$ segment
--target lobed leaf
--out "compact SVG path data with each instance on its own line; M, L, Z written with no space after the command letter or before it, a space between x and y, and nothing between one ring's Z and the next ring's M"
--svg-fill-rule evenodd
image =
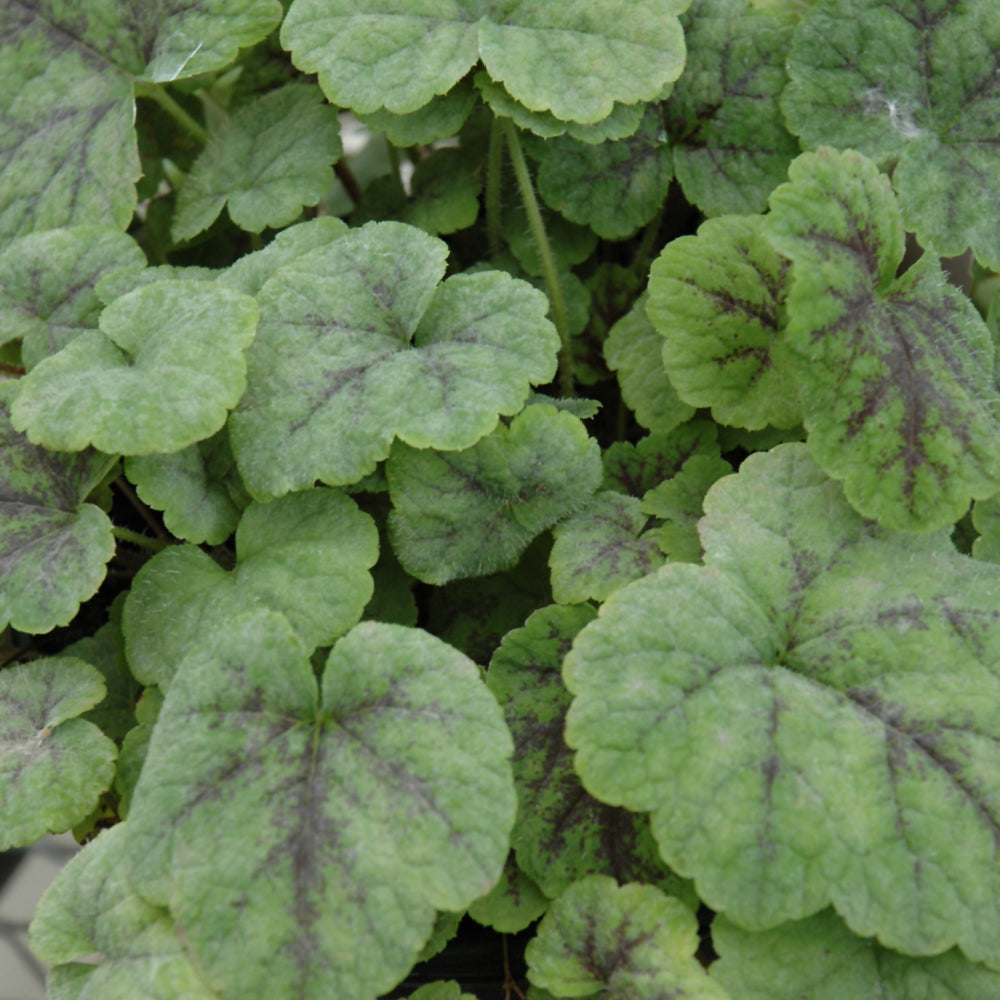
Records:
M351 484L371 472L388 454L394 436L417 448L459 449L468 447L495 428L499 414L514 414L522 405L531 383L546 383L555 374L558 334L545 316L549 304L541 293L499 271L453 276L441 283L447 251L445 244L409 226L385 221L365 226L280 268L260 292L261 321L255 342L248 354L248 389L230 420L231 441L242 476L254 497L263 498L310 486L318 479L332 485Z
M934 530L961 517L972 499L990 496L1000 488L1000 396L992 380L993 346L989 331L968 299L948 284L934 255L927 254L900 277L895 277L904 249L903 225L887 179L860 154L823 149L797 158L790 171L791 180L774 193L764 231L776 248L793 261L793 283L787 302L789 322L784 336L793 360L810 450L823 470L843 481L848 498L860 513L895 530Z
M114 778L115 745L94 725L76 717L101 701L106 693L102 677L95 668L73 657L51 657L6 667L0 676L0 850L32 844L48 832L63 832L88 815Z
M135 883L157 905L168 904L213 983L227 996L304 998L324 994L370 999L394 986L414 963L435 923L435 910L461 911L500 877L515 806L509 763L510 741L498 707L479 679L478 667L424 631L364 622L335 643L317 684L307 649L281 617L260 613L222 624L191 651L167 695L133 801L127 847Z
M218 283L179 280L155 282L114 300L100 315L101 330L83 332L57 354L44 359L19 382L19 391L10 410L13 424L34 442L55 451L78 451L90 444L106 453L135 455L177 451L212 435L223 426L229 409L237 404L246 382L243 352L253 338L258 315L251 298Z
M386 468L393 508L389 517L389 537L404 569L424 582L439 584L465 577L482 576L512 567L535 537L584 503L599 484L601 472L597 442L589 437L581 421L569 413L541 403L527 408L507 426L502 425L471 448L452 453L395 445Z
M566 684L576 696L567 719L566 737L586 788L602 801L652 813L653 830L664 858L679 874L695 877L700 898L746 929L761 930L810 915L832 902L853 931L910 954L934 954L957 943L970 958L995 963L1000 959L995 854L1000 817L1000 730L993 710L1000 618L994 599L1000 568L959 555L945 536L890 535L858 517L800 444L787 444L745 460L738 475L721 479L708 493L701 527L705 566L671 565L616 592L578 637L563 667Z

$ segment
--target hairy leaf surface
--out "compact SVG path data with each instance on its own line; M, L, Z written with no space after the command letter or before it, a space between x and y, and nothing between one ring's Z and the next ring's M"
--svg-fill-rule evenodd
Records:
M904 253L903 224L887 178L860 154L823 149L800 156L790 168L790 181L774 193L764 231L776 248L793 261L793 284L786 303L789 319L784 338L792 354L810 450L821 468L843 482L848 498L860 513L896 530L935 530L962 517L972 499L990 496L1000 488L1000 398L992 378L994 348L989 331L969 300L948 283L936 258L928 253L897 279L896 272Z
M856 514L799 443L747 458L738 475L722 479L709 491L700 528L706 565L671 565L618 591L602 606L600 619L580 632L563 670L566 683L576 697L567 720L567 742L578 750L576 765L590 793L609 803L649 811L662 855L676 872L694 877L703 900L748 929L762 929L812 914L832 902L854 931L913 954L932 954L958 943L973 960L1000 960L997 847L1000 824L1000 724L992 707L999 696L1000 611L995 604L1000 568L959 555L945 536L888 535Z
M153 903L169 905L204 967L223 992L253 1000L281 995L292 1000L327 995L373 998L396 984L415 961L435 923L435 910L461 911L496 882L506 857L515 801L508 757L512 748L501 714L472 661L425 632L377 623L362 623L335 644L318 685L306 648L283 619L260 613L222 625L192 651L167 695L133 801L129 847L134 880Z
M84 818L94 807L100 794L110 786L114 775L115 745L92 723L76 718L102 700L106 688L98 670L78 659L64 656L44 658L0 670L0 850L27 845L41 838L47 832L62 832Z
M499 272L456 275L438 284L445 270L446 244L411 227L386 221L365 226L280 268L260 292L261 323L248 357L248 388L230 422L234 451L248 490L260 499L311 486L317 478L332 485L355 483L387 456L394 436L418 448L466 448L495 428L498 415L518 412L531 384L547 382L554 374L559 337L546 317L547 299L528 285Z

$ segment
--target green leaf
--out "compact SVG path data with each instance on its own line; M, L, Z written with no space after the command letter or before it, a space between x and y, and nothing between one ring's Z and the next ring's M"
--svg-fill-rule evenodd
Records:
M617 373L622 398L632 410L638 423L651 431L667 432L694 416L694 407L681 401L665 370L663 362L663 338L647 317L647 298L645 293L625 315L612 326L604 345L604 354L608 367Z
M766 929L816 912L832 902L854 931L911 954L933 954L958 943L972 960L1000 961L998 873L994 861L1000 798L996 761L1000 730L991 707L999 694L1000 615L995 600L1000 568L958 554L944 533L933 536L892 535L861 519L845 502L838 485L816 468L803 444L789 444L745 459L738 475L723 478L709 491L700 528L706 565L671 565L618 591L602 606L600 619L581 632L564 664L564 679L576 697L567 718L566 741L577 750L576 767L590 793L608 803L651 812L654 834L668 865L694 879L702 900L749 930Z
M693 913L682 903L653 886L632 883L620 886L611 878L595 874L573 884L552 906L541 922L536 938L528 944L526 955L529 981L559 997L584 997L598 994L611 1000L658 1000L668 997L678 1000L726 1000L727 994L708 977L694 955L698 945L697 922Z
M538 190L545 202L573 222L591 227L598 235L607 239L621 239L631 235L653 218L664 201L673 172L671 152L663 137L658 109L651 106L646 111L638 129L626 139L594 145L566 137L557 138L545 143L538 173Z
M614 442L603 454L605 488L642 498L655 487L680 473L690 460L697 456L718 461L720 457L720 448L717 440L718 426L707 420L693 420L667 433L652 433L633 444L629 442Z
M585 123L599 122L611 113L616 102L624 104L655 100L665 85L679 77L684 61L683 34L677 16L687 5L686 0L633 0L624 19L616 5L581 6L573 0L550 0L542 6L513 6L502 0L410 0L405 11L387 0L377 0L361 10L347 0L295 0L282 26L281 39L300 70L319 74L319 82L333 103L366 114L383 108L400 115L418 110L436 96L446 94L481 58L491 79L502 82L509 95L532 111L550 111L559 119Z
M516 933L526 928L544 912L548 905L548 900L535 883L516 866L513 851L509 856L500 879L490 892L469 905L468 915L477 922L504 934Z
M553 596L561 604L572 604L590 600L603 601L615 590L663 565L663 558L654 538L642 533L649 519L640 509L641 503L637 498L610 491L604 491L591 498L587 505L554 527L555 542L550 556Z
M169 686L180 660L192 646L227 620L260 606L284 613L307 646L326 645L357 622L374 589L369 571L378 556L378 536L373 520L341 492L320 488L293 494L268 503L252 503L244 513L236 533L237 564L229 573L194 545L173 546L154 556L137 574L124 609L123 624L129 661L136 676L144 682Z
M533 538L585 503L601 480L598 442L590 438L581 421L569 413L543 404L526 408L508 427L503 425L472 447L458 452L438 452L395 445L386 467L393 507L389 519L389 537L404 569L425 582L439 584L464 577L483 576L514 565Z
M979 534L972 547L972 553L975 558L1000 563L1000 497L993 497L986 500L974 502L972 509L972 522Z
M332 163L343 155L336 111L324 103L322 94L315 85L291 84L258 97L239 109L220 131L212 135L180 189L172 230L175 240L186 240L210 226L226 205L233 222L243 229L258 233L267 227L282 228L295 220L303 206L314 206L333 184Z
M115 745L92 723L75 718L101 701L106 691L101 674L92 666L72 657L50 657L4 668L0 675L0 850L31 844L48 832L63 832L88 815L114 778Z
M788 428L801 422L795 381L784 340L789 265L764 238L761 216L728 216L703 222L696 236L682 236L667 245L651 267L647 312L655 328L662 334L662 362L680 399L694 407L710 407L717 422L758 429L770 424Z
M436 910L460 911L497 881L503 864L516 803L509 769L510 739L497 706L471 661L427 633L379 623L362 623L335 644L323 671L321 694L306 649L281 617L260 614L221 624L186 658L163 706L133 802L128 849L134 881L154 903L168 904L219 992L244 998L328 996L371 998L393 987L409 970L434 926Z
M785 337L793 361L810 451L825 472L843 481L848 498L860 513L895 530L934 530L960 518L973 498L989 497L1000 489L1000 429L996 414L1000 398L992 379L993 349L990 333L970 301L948 283L936 259L929 253L896 279L904 248L903 225L887 179L860 154L824 149L798 157L790 169L791 181L774 192L765 232L777 249L793 260L793 284L787 302L789 320Z
M946 257L960 254L970 245L978 258L994 268L1000 266L1000 236L994 220L1000 203L1000 189L993 180L1000 172L1000 154L994 141L1000 109L1000 78L997 73L1000 44L1000 10L987 0L941 0L929 11L921 0L834 0L819 5L803 20L788 58L789 83L781 102L790 127L809 146L831 145L855 149L885 166L894 166L893 178L906 228L915 232L921 244Z
M721 958L711 966L710 976L728 990L734 1000L844 1000L914 1000L975 1000L996 995L1000 987L1000 973L966 961L956 949L929 958L911 958L892 951L871 940L858 937L850 933L832 911L827 910L815 916L762 933L749 934L720 916L712 923L713 944Z
M133 889L123 855L128 837L127 824L104 831L64 866L40 901L30 928L31 947L40 958L54 967L47 975L48 1000L134 1000L138 996L157 998L182 997L186 1000L216 1000L218 994L205 984L185 948L183 931L167 909L146 903Z
M123 0L109 8L101 4L6 4L0 12L0 177L4 194L0 201L0 240L35 231L82 224L109 225L123 231L132 217L140 168L135 139L133 80L163 81L214 71L233 61L239 48L256 43L276 25L283 9L275 0Z
M477 93L471 82L461 81L445 95L433 98L419 109L406 114L395 114L383 108L367 114L357 114L358 119L369 128L385 135L395 147L404 147L429 145L437 141L451 137L459 131L471 113L476 102Z
M22 358L25 366L30 369L46 356L57 352L81 332L97 327L99 314L103 306L94 288L103 277L121 270L135 270L145 267L145 257L135 241L116 230L101 226L79 226L34 234L12 241L0 256L0 322L3 328L0 340L22 339Z
M769 193L785 179L789 162L800 151L798 142L787 130L777 101L787 83L785 67L794 21L786 15L753 9L745 0L695 0L682 19L688 56L683 75L664 107L665 127L673 142L675 172L687 198L709 216L764 211Z
M453 276L441 283L447 251L446 244L409 226L388 222L368 225L282 267L260 292L261 323L248 357L248 389L230 420L231 438L241 473L252 495L263 498L311 486L316 479L334 485L357 482L387 456L394 436L418 448L464 449L495 428L498 415L518 412L532 383L545 383L555 375L558 335L545 316L549 304L542 294L498 271Z
M94 595L105 575L105 566L116 550L109 520L101 509L83 501L111 465L111 458L91 452L75 455L53 454L35 446L11 427L6 406L0 403L0 610L0 626L9 623L22 632L39 633L70 623L82 601Z
M626 138L637 130L642 120L644 108L643 103L627 104L616 104L607 117L593 124L583 124L558 118L549 111L532 111L513 98L502 85L491 80L487 73L481 72L475 75L475 84L484 100L497 117L511 118L518 127L543 138L552 138L566 134L582 142L595 143Z
M10 410L15 428L27 432L30 440L53 450L78 451L90 444L107 453L140 454L177 451L216 432L223 426L229 409L237 404L245 385L243 352L253 337L258 312L252 299L221 284L195 281L169 281L150 284L115 300L100 314L100 331L85 331L58 353L43 360L19 382L19 392Z
M458 983L454 981L437 981L423 986L409 996L409 1000L477 1000L471 994L463 993Z
M561 663L578 631L596 616L590 606L572 607L552 605L531 614L524 627L509 632L490 662L486 683L502 706L514 740L513 772L520 806L512 837L518 865L549 898L558 896L576 880L590 874L612 875L620 881L641 880L684 891L681 881L660 860L646 817L604 805L585 792L573 767L572 754L563 737L565 716L571 700L560 676Z
M206 542L214 545L224 542L235 529L241 513L241 489L227 435L222 432L180 451L168 454L130 457L125 462L125 473L136 486L138 496L150 507L164 512L164 524L174 536L195 544Z

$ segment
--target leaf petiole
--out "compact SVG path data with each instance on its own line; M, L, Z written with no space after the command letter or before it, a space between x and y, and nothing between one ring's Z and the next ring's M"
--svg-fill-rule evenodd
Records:
M207 144L209 136L207 130L192 117L166 90L162 85L145 81L135 81L135 93L137 97L145 97L154 101L187 131L191 135L201 143Z

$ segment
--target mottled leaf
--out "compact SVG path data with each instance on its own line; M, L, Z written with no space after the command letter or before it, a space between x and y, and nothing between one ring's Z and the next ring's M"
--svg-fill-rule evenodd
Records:
M490 892L471 904L468 911L469 916L478 923L504 934L512 934L523 930L536 920L546 909L549 901L534 882L518 868L512 852L509 856L500 879Z
M635 442L615 442L606 449L603 456L604 472L604 487L636 497L642 498L655 487L678 474L694 456L719 460L718 426L707 420L693 420L667 433L653 433Z
M565 519L553 529L555 540L550 557L553 597L561 604L572 604L590 600L603 601L615 590L655 569L664 562L655 538L643 533L649 518L640 510L641 500L611 491L604 491L595 495L585 507Z
M21 354L25 367L31 368L48 355L54 354L84 330L97 328L99 314L103 306L94 288L103 277L120 270L136 270L145 267L145 257L135 241L114 229L100 226L79 226L34 234L12 241L0 256L0 340L22 339Z
M694 955L698 945L697 922L693 913L681 902L653 886L633 883L620 886L608 876L594 875L575 883L551 906L526 950L529 981L559 997L584 997L598 994L611 1000L728 1000L725 991L708 977Z
M577 632L596 616L590 606L572 607L552 605L534 612L523 627L509 632L490 662L486 683L502 706L514 740L513 770L519 805L518 818L511 838L519 866L550 899L560 895L573 882L589 874L611 875L620 881L652 882L691 895L660 859L646 817L605 805L586 793L573 767L572 753L563 738L565 716L571 700L560 676L562 662Z
M790 127L809 146L831 145L855 149L885 166L894 166L893 178L906 228L915 232L921 244L945 256L957 256L969 246L985 264L1000 267L1000 236L995 220L1000 208L1000 152L995 141L1000 118L1000 8L988 0L838 0L819 4L803 19L788 58L789 83L781 102Z
M986 500L975 502L972 507L972 522L979 534L972 547L972 553L975 558L1000 563L1000 497L993 497Z
M832 911L827 910L810 918L761 933L747 933L720 916L712 924L713 945L721 958L711 966L710 976L728 990L733 1000L838 1000L915 1000L977 1000L996 995L1000 989L1000 973L967 961L956 949L929 958L914 958L898 954L869 939L860 938L850 933Z
M282 27L281 38L299 69L319 74L319 82L333 103L365 114L383 108L398 114L416 111L437 95L446 94L480 58L493 81L500 81L513 98L533 111L550 111L559 119L595 123L611 114L616 102L627 104L656 99L664 85L678 78L684 63L683 34L677 16L687 7L687 0L630 0L626 10L618 3L581 5L573 0L549 0L543 5L512 5L502 0L410 0L404 12L388 0L375 0L362 10L347 0L294 0Z
M825 472L843 481L848 498L860 513L895 530L935 530L960 518L972 499L990 496L1000 488L1000 396L992 379L993 347L990 333L971 302L948 282L936 258L928 253L897 279L896 272L904 253L903 225L887 179L860 154L824 149L798 157L790 171L791 181L774 192L764 232L778 249L793 260L793 283L787 302L786 344L792 353L810 451Z
M662 337L662 361L679 397L694 407L710 407L717 422L758 429L770 424L786 427L800 423L797 389L784 339L789 265L764 238L761 216L728 216L703 222L696 236L682 236L667 245L651 267L647 313Z
M493 430L499 414L517 413L532 383L545 383L555 374L558 335L544 315L549 305L541 293L499 271L454 276L438 284L445 270L446 244L411 227L386 221L368 225L282 267L260 292L261 323L248 356L248 389L230 421L231 437L240 470L250 492L260 499L311 486L317 478L332 485L355 483L387 456L394 436L418 448L465 448Z
M31 844L48 832L63 832L88 815L94 807L100 794L110 786L114 776L115 745L93 724L76 717L103 700L106 688L98 670L74 657L50 657L4 668L0 673L0 850Z
M566 137L559 137L546 143L538 170L538 190L546 203L572 221L592 228L598 235L607 239L622 239L629 236L653 218L665 199L673 171L671 152L662 132L658 109L649 106L638 129L626 139L594 145Z
M139 996L156 1000L182 997L186 1000L216 1000L218 994L205 983L184 942L184 932L167 909L146 903L132 887L124 854L128 834L126 825L103 831L62 869L40 901L30 928L31 947L42 960L55 967L48 972L46 994L49 1000L134 1000Z
M226 205L232 221L243 229L258 233L267 227L282 228L295 220L304 206L314 206L333 184L332 163L343 155L336 111L324 103L322 94L315 85L291 84L263 94L240 108L220 131L212 135L180 188L172 230L174 238L181 242L209 227Z
M373 591L369 570L377 558L378 538L374 522L349 498L337 491L320 488L293 494L268 503L252 503L244 513L236 533L237 566L229 573L195 545L173 546L154 556L137 574L124 608L123 624L129 663L141 681L167 687L187 650L227 620L260 606L282 612L309 647L328 644L358 621Z
M795 21L787 15L754 9L744 0L695 0L682 19L688 55L683 75L664 107L665 128L672 140L675 172L687 198L707 215L763 212L770 192L785 179L789 162L799 151L799 143L787 130L777 101L787 83L785 64Z
M934 954L958 943L973 960L1000 961L999 876L994 860L1000 819L1000 727L992 706L1000 696L1000 611L995 604L1000 568L958 554L946 535L890 535L856 514L799 443L746 458L738 475L723 478L709 491L700 528L706 565L672 564L616 592L603 606L599 620L582 630L564 664L564 679L575 696L565 732L586 788L602 801L652 813L653 831L665 859L677 873L694 877L701 899L747 929L764 929L814 913L832 902L854 931L911 954Z
M245 386L244 350L253 338L258 313L252 298L218 283L194 281L160 281L118 298L100 314L100 329L83 332L58 353L43 360L22 379L11 410L13 424L34 442L53 450L78 451L90 444L107 453L138 454L176 451L215 433L223 426L230 408L236 405Z
M0 403L0 625L9 623L21 631L39 633L70 622L82 601L94 595L105 575L105 566L116 550L109 520L99 507L82 501L105 475L113 460L90 451L75 455L58 454L36 447L11 427L6 406Z
M128 847L134 882L152 902L169 905L203 967L223 994L248 998L338 996L373 998L401 981L434 928L436 910L460 911L489 888L500 875L515 807L509 764L510 739L497 706L470 660L424 631L363 622L336 643L322 672L321 690L305 648L282 617L260 614L220 625L187 657L164 703L133 802Z
M423 581L438 584L465 577L486 575L513 566L532 539L583 504L599 484L601 473L598 447L577 417L544 404L528 408L507 426L503 425L472 447L458 452L437 452L396 444L386 467L393 507L389 520L390 539L404 569Z

